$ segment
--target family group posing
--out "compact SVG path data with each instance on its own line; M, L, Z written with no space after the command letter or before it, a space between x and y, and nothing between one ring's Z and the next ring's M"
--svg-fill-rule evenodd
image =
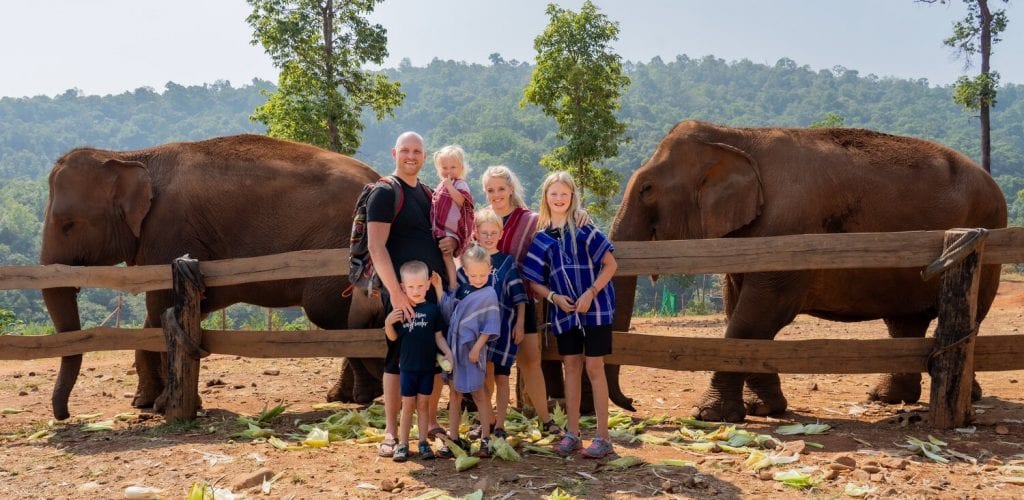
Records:
M567 172L553 172L543 182L539 214L527 209L521 183L506 166L489 167L481 178L488 206L474 212L462 148L453 145L440 149L433 157L441 182L431 193L417 178L427 158L423 138L410 131L399 136L391 153L396 163L392 181L378 184L366 201L367 245L382 286L387 352L383 379L386 427L379 453L400 462L410 458L409 435L415 410L420 431L419 458L435 458L430 440L445 436L460 444L459 421L463 394L471 394L479 411L480 429L466 437L480 438L480 456L490 456L489 436L505 437L504 422L509 402L511 365L518 364L525 394L533 404L546 433L562 435L554 450L564 457L579 451L584 457L601 458L613 451L607 428L608 393L603 356L611 354L615 297L610 281L617 268L610 240L591 224L581 207L575 183ZM540 365L541 350L533 296L550 302L548 319L564 364L567 428L562 430L549 416L546 391ZM579 427L582 374L585 369L592 385L597 424L596 436L584 450ZM447 432L436 421L443 380L449 384L449 428ZM451 457L451 451L443 444L436 456ZM496 396L496 410L492 414L491 395ZM455 257L463 264L456 270Z

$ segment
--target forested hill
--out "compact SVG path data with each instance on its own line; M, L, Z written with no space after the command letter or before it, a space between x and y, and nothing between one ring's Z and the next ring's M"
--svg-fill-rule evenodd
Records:
M647 63L627 63L631 80L620 115L628 122L631 141L608 166L626 175L647 157L663 134L676 122L689 118L740 126L808 126L832 112L845 118L845 125L936 140L978 158L977 120L951 102L951 87L931 87L926 80L905 80L859 75L857 71L840 68L816 71L784 58L772 66L743 61L729 63L711 56L697 59L681 56L667 63L657 58ZM83 96L73 89L54 97L0 98L0 179L19 177L37 178L45 174L59 155L74 147L86 145L115 149L134 149L166 142L264 130L261 124L248 120L253 109L265 100L259 90L273 88L272 83L257 80L237 88L226 82L186 87L170 82L160 93L148 88L107 96ZM401 66L388 72L408 95L394 118L378 124L368 117L363 146L357 156L380 169L389 169L388 151L396 134L409 129L423 132L430 148L456 141L466 147L473 165L503 164L527 170L536 166L540 154L554 144L553 123L533 107L521 109L518 104L533 66L493 57L495 64L482 65L436 60L425 67ZM993 173L1024 176L1024 85L1011 84L1001 87L993 114Z
M808 126L833 113L844 118L844 125L936 140L979 158L978 120L952 102L950 86L932 87L927 81L880 78L840 67L816 71L785 58L770 66L747 61L729 62L709 56L695 60L682 55L672 61L655 60L625 65L633 84L627 89L620 115L628 124L629 143L622 147L620 156L606 163L625 178L653 152L658 141L678 120L697 119L739 126ZM37 261L40 223L46 194L45 177L56 158L73 147L86 145L114 149L135 149L162 143L265 130L262 124L250 122L249 115L266 97L259 91L274 88L270 82L256 80L237 88L226 82L188 87L169 82L161 92L145 87L118 95L86 96L72 89L56 97L0 98L0 264L30 264ZM519 172L532 196L544 174L537 160L556 145L554 123L534 107L518 107L533 67L492 55L492 64L483 65L437 60L422 68L405 64L387 71L408 96L394 118L378 123L367 116L363 144L357 156L383 173L391 170L390 148L399 132L415 129L425 136L429 150L454 142L466 147L475 180L487 165L505 164ZM992 113L993 170L1012 205L1024 184L1024 85L1010 84L999 88L998 102ZM20 292L0 292L0 309L14 309L22 319L42 321L42 305ZM83 303L83 316L102 314L110 308L97 307L94 313ZM436 181L431 163L424 171L429 183ZM1021 217L1022 207L1015 207L1014 217ZM470 182L479 195L478 181Z

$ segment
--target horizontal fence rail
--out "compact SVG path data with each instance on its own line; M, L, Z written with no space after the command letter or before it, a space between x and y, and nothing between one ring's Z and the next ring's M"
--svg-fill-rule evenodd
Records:
M758 238L736 238L639 242L615 242L618 267L617 275L734 273L818 269L890 268L924 267L941 254L944 231L912 231L889 233L846 233L799 235ZM48 265L44 266L0 266L0 289L39 289L63 287L108 288L134 293L172 288L170 265L118 267ZM200 266L207 287L226 286L252 282L343 275L348 271L348 249L326 249L297 251L267 256L201 262ZM990 230L983 256L983 264L1024 262L1024 227Z
M933 338L907 339L823 339L770 341L711 338L670 337L634 332L615 332L615 353L606 357L606 363L686 371L738 371L760 373L827 373L834 374L927 372L927 359L933 344ZM385 354L382 329L353 330L274 331L270 332L203 330L202 348L210 353L258 358L342 357L379 358ZM100 327L80 331L44 336L0 336L0 360L26 360L56 357L98 351L131 350L166 351L164 332L160 328L126 329ZM1024 369L1024 335L982 335L977 338L974 353L975 371L1003 371ZM561 360L554 342L552 338L543 352L543 359Z

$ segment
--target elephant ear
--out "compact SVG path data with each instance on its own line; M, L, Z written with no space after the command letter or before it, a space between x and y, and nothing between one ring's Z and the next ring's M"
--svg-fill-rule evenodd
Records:
M698 201L704 238L717 238L722 237L750 223L760 214L763 203L763 188L757 164L752 157L740 149L721 143L706 143L709 147L714 149L713 156L715 160L706 170L700 185Z
M119 211L125 222L130 228L133 234L138 238L141 233L141 226L151 206L152 194L152 182L148 171L144 163L133 161L124 161L112 159L105 162L104 166L113 169L116 175L113 204Z

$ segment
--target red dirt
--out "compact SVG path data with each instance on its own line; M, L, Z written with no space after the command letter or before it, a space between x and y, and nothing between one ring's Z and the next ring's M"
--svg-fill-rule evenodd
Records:
M487 498L532 498L548 495L557 485L581 497L630 497L663 495L698 498L777 497L795 495L837 498L850 482L875 486L875 496L907 498L1024 498L1024 486L1012 482L1024 477L1020 464L1024 456L1024 371L979 373L986 396L975 408L978 414L974 433L934 432L926 427L927 376L921 405L886 406L864 403L865 393L874 382L875 375L783 375L790 410L780 419L748 418L744 428L766 434L782 424L823 422L833 427L829 433L805 438L823 444L823 449L807 448L797 464L777 466L774 470L813 466L822 477L839 456L855 459L858 468L822 482L810 492L796 492L771 479L761 479L743 466L746 455L683 452L667 446L616 443L618 454L638 456L649 462L670 458L696 461L696 471L640 467L614 472L582 458L563 460L530 455L515 463L485 459L478 468L457 474L450 460L398 463L377 457L374 446L336 443L327 448L288 452L275 449L265 443L233 442L227 437L238 429L235 417L255 414L265 405L288 403L287 413L274 424L278 430L292 431L297 421L315 422L331 414L311 407L321 401L339 366L336 360L319 358L266 360L213 356L203 361L200 379L206 413L194 426L165 426L159 417L116 423L114 432L85 433L77 424L62 427L48 440L29 441L27 437L51 420L49 396L59 361L4 362L0 369L0 409L20 409L26 412L0 415L0 495L12 498L124 498L124 488L133 485L160 487L168 498L183 497L193 482L203 480L230 488L240 477L264 467L284 475L272 486L272 497L413 497L437 488L453 495L467 494L488 482ZM133 411L129 398L136 385L129 352L86 354L83 371L70 403L74 415L102 413L96 420L107 420L120 413ZM705 387L710 374L627 367L621 373L625 392L636 398L638 419L662 414L685 418ZM781 338L884 338L882 322L833 323L802 316L780 334ZM1018 278L1004 283L980 334L1019 333L1023 322L1024 283ZM635 319L636 330L655 334L718 337L724 329L723 316ZM906 457L907 462L887 460L909 436L925 439L930 434L950 444L949 448L978 459L977 465L955 459L947 466L919 457ZM382 481L401 479L406 486L400 493L382 493ZM660 426L651 431L664 436L679 426ZM268 367L280 370L280 375L263 374ZM258 487L243 492L261 497ZM206 387L217 378L225 384Z

